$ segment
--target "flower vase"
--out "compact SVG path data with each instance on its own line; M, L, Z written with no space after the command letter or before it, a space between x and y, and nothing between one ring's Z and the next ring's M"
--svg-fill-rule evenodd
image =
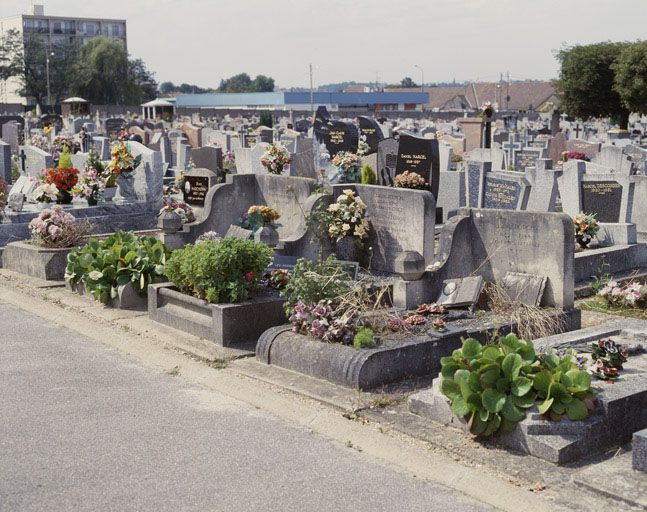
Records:
M73 198L71 193L69 191L61 190L60 190L57 197L57 204L62 205L66 205L71 204Z
M117 189L115 185L114 187L106 187L103 191L103 198L104 202L111 202L115 196Z
M96 206L98 202L97 198L95 195L91 195L93 196L87 197L87 200L88 206Z
M360 254L360 249L358 244L355 238L351 236L347 236L336 242L335 247L335 253L338 259L346 261L358 261Z
M576 235L576 241L578 244L582 249L586 249L592 239L590 236L580 235Z
M117 183L117 190L115 195L112 201L118 203L123 203L136 200L135 189L134 184L134 180L131 175L126 174L122 173L118 176Z

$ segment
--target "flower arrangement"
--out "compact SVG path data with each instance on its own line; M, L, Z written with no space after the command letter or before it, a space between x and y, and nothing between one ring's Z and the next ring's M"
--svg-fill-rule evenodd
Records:
M279 143L272 143L267 148L260 161L262 165L269 173L279 175L285 170L286 170L291 162L291 157L288 149L283 145Z
M589 214L581 213L576 215L573 219L576 240L581 247L585 248L597 234L600 228L599 224L595 217L595 214Z
M341 312L332 308L329 302L323 300L315 304L305 304L299 301L294 308L294 312L289 318L293 331L300 334L309 334L325 342L351 345L357 331L357 323L358 317L357 312L352 310Z
M181 218L183 224L195 222L196 218L193 209L183 201L180 201L170 196L163 196L163 207L159 210L158 216L165 212L176 212Z
M233 151L228 150L224 152L223 157L223 170L225 173L229 173L235 170L236 166L235 155Z
M405 172L394 177L394 186L397 188L403 188L423 190L428 188L428 184L427 184L422 176L415 172L405 171Z
M55 185L49 184L42 184L36 188L32 194L32 198L39 203L48 203L56 201L58 197L59 192Z
M73 189L77 185L79 172L78 170L72 167L57 167L59 168L44 169L35 180L43 184L36 188L32 196L36 201L48 203L54 200L62 204L66 204L71 202Z
M596 343L592 343L592 349L591 356L593 363L592 374L602 380L616 380L620 371L623 369L623 365L627 360L629 353L625 346L616 343L612 340L601 339Z
M284 289L289 282L290 278L290 274L288 270L284 269L275 269L265 274L263 278L267 280L268 287L276 289Z
M345 151L337 152L331 162L336 169L343 182L348 183L357 183L360 181L361 177L359 169L360 161L360 157L355 153Z
M66 212L59 206L54 206L53 208L44 210L40 212L39 216L32 219L28 226L30 230L33 243L42 247L55 248L66 248L78 245L82 238L90 233L93 227L91 223L87 222L77 222L74 216Z
M359 156L363 156L367 154L369 152L370 148L369 144L364 140L359 140L358 144L357 155Z
M107 166L107 170L116 175L132 172L141 162L141 155L134 157L126 144L122 141L119 141L114 147L111 152L112 159Z
M566 151L562 153L562 160L565 162L569 160L580 160L587 161L589 160L585 153L576 151Z
M329 221L328 234L333 241L338 242L344 238L351 236L356 238L360 242L368 237L369 224L367 219L365 219L366 209L366 204L349 189L345 189L335 202L328 206Z
M176 183L172 183L168 185L163 185L163 195L165 196L169 196L181 193L180 189Z
M266 206L254 205L253 204L243 216L241 224L245 229L249 229L253 231L266 226L274 226L276 221L281 217L277 209Z
M610 281L596 294L608 305L618 307L643 307L647 306L647 286L641 284L637 282L631 282L621 287L616 281Z
M78 197L82 197L87 199L89 205L96 205L100 195L105 188L106 183L104 178L95 168L86 166L76 186L72 190L73 194Z

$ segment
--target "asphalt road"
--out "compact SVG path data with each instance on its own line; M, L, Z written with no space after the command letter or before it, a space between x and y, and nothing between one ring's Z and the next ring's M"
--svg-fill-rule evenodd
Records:
M119 352L62 327L47 325L41 318L0 302L0 511L273 511L474 511L490 509L449 489L417 479L391 469L363 454L219 393L203 390L182 379L140 364Z

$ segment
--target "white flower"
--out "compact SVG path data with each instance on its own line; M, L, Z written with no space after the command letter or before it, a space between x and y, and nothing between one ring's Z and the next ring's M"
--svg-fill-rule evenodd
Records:
M88 275L88 276L91 280L96 281L102 278L103 277L103 273L95 270L96 271L91 271Z

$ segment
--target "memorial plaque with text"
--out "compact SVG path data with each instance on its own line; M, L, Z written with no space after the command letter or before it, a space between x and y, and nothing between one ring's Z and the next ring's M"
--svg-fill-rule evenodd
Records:
M514 181L491 177L486 177L484 184L483 203L483 208L516 210L518 208L522 185Z
M184 201L188 204L193 205L204 206L205 202L205 199L209 189L209 177L205 176L186 176L184 182L183 191Z
M378 144L384 137L381 129L378 123L373 119L365 116L358 116L359 128L359 132L360 138L368 144L369 148L367 154L375 153L378 149Z
M526 167L535 167L537 159L541 157L543 151L539 149L531 149L525 148L515 153L514 169L518 172L525 172Z
M582 212L589 214L596 214L596 218L598 222L617 223L620 221L620 213L622 197L622 185L615 181L585 181L580 184L581 188Z

